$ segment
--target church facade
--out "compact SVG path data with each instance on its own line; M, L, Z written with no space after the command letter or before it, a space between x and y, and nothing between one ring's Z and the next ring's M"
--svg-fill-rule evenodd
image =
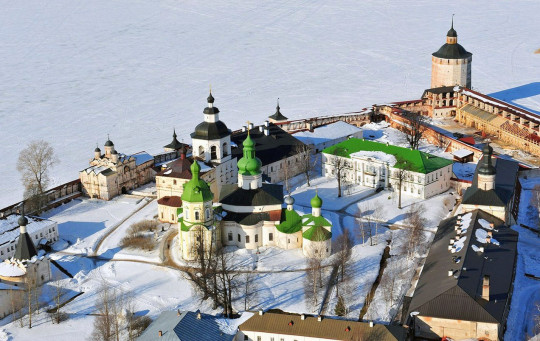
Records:
M153 167L154 163L153 157L145 152L141 152L131 155L122 154L117 152L112 141L108 139L105 144L105 153L102 154L101 149L97 146L94 152L94 157L90 162L90 167L79 172L83 193L91 198L96 198L105 200L109 200L120 194L125 193L151 181L154 175Z

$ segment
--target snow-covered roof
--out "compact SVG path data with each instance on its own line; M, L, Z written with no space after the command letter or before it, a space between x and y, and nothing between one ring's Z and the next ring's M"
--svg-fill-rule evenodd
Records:
M148 153L144 151L142 151L132 155L131 156L135 158L137 166L147 162L154 159L154 157Z
M111 168L104 166L94 165L96 166L91 166L85 169L86 173L88 174L92 172L95 174L98 174L103 172Z
M375 159L379 161L387 163L391 166L394 166L397 161L394 155L389 154L379 151L357 151L359 152L351 153L351 158L355 157L358 158L365 159L370 158Z
M451 153L455 156L459 158L463 158L468 156L474 154L472 151L465 149L461 149Z
M19 237L20 233L18 221L20 215L16 214L13 214L1 219L0 220L0 246L1 246L7 243L15 241ZM37 232L44 228L45 228L53 225L57 223L51 220L27 216L28 220L28 225L26 226L28 234L32 235Z
M212 168L203 162L198 160L197 161L198 165L199 163L200 168L200 172L202 173L207 172L211 170L212 170Z
M9 277L17 277L24 276L26 273L26 268L21 264L17 262L13 262L9 260L7 260L1 263L0 264L0 276Z
M309 131L303 131L293 134L294 137L307 144L315 144L348 136L362 131L363 130L355 126L342 121L337 121L337 122L316 128L315 128L313 132Z

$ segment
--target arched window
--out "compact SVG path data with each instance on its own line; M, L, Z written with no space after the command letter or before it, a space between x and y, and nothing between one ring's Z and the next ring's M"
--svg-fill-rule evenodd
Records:
M209 220L210 218L210 209L207 208L205 212L206 214L206 220Z
M204 152L205 154L204 148L203 146L199 146L199 154L198 152L199 157L204 157Z
M222 147L223 149L223 157L226 157L228 154L227 147L227 143L225 142Z
M195 220L199 220L200 219L200 215L199 211L196 211L195 214Z
M211 159L217 159L217 150L216 146L212 146L211 149Z

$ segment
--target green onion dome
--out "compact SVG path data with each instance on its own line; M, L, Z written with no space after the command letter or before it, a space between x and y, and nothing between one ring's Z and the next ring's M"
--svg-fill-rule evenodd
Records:
M238 166L239 174L244 175L257 175L261 173L260 169L262 165L261 160L255 156L255 144L251 137L248 131L248 135L243 144L243 156L238 162Z
M318 193L316 193L315 197L312 198L310 203L311 203L312 208L321 208L322 206L322 200L318 195Z
M207 183L203 180L199 178L200 167L196 159L191 166L192 179L184 185L183 192L181 197L182 201L193 202L203 202L212 201L214 196L209 187Z

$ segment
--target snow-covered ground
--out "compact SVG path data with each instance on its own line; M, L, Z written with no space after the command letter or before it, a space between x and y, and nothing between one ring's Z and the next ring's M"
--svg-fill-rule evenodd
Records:
M189 134L201 119L210 83L223 119L233 129L241 126L249 115L250 121L259 122L274 112L277 96L284 115L290 118L354 111L375 103L419 98L423 90L430 87L431 54L444 43L453 12L460 43L473 54L472 83L474 88L540 111L538 54L533 54L540 46L537 22L540 2L523 0L510 2L474 1L428 1L402 2L337 0L330 3L321 0L297 2L282 0L263 3L256 1L210 1L180 2L171 0L111 1L0 1L0 60L0 117L2 121L0 143L4 150L0 172L0 208L20 200L23 191L15 165L18 153L30 139L42 138L51 142L62 161L53 171L55 185L78 177L77 171L86 167L97 141L102 146L109 132L118 151L128 153L140 151L155 152L170 141L174 126L180 138L189 141Z
M109 201L93 199L76 199L66 204L45 213L44 216L58 222L59 234L60 238L68 242L70 246L64 251L72 253L83 254L92 253L100 238L111 229L117 226L120 222L138 209L146 204L146 199L122 195ZM156 207L154 212L158 212Z

